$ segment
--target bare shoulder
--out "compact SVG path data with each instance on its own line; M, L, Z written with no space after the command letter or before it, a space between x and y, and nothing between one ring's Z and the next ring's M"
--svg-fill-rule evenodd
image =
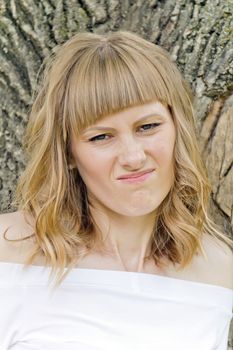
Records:
M33 229L29 222L28 223L22 211L16 211L16 212L0 214L0 261L5 262L9 262L22 263L25 259L25 254L31 246L33 240L22 240L27 236L33 234Z
M206 264L204 264L204 273L206 273L206 278L209 279L208 283L219 285L228 288L233 289L233 252L229 245L218 238L213 237L209 235L205 235L203 238L202 243L204 250L206 254Z

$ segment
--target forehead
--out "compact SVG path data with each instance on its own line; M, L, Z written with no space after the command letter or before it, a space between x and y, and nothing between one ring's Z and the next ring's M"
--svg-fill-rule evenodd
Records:
M82 130L81 133L85 132L87 130L91 130L99 126L116 126L120 123L128 123L132 124L143 119L146 119L153 116L156 116L160 118L170 119L171 115L167 107L158 101L155 101L147 103L127 108L113 114L111 114L93 123Z
M163 104L158 101L154 101L152 102L143 104L127 108L124 109L116 113L112 114L111 114L102 119L103 120L108 120L121 119L123 120L127 118L142 118L151 115L159 114L157 115L165 116L169 115L169 112L167 108Z

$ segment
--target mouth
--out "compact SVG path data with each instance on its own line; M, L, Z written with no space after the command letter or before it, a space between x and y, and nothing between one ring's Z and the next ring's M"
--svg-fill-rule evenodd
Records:
M117 179L119 180L126 183L139 183L144 181L151 176L155 169L148 169L148 170L132 174L129 174L121 176Z

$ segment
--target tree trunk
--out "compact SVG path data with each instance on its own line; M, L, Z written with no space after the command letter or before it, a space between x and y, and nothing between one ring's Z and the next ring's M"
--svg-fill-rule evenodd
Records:
M79 31L92 31L98 33L121 29L133 31L168 50L191 85L196 96L196 105L198 128L201 148L213 187L211 209L215 220L227 234L232 235L233 221L233 93L233 0L193 0L89 0L1 0L0 7L0 100L1 104L0 117L0 182L1 212L15 210L9 207L18 177L26 163L20 147L31 103L32 92L36 85L37 75L41 63L55 45L60 44Z

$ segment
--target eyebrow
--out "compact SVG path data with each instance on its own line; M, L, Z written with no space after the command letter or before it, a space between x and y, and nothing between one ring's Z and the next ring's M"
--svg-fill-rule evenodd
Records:
M162 114L158 113L154 112L156 113L153 113L146 115L143 116L135 122L134 121L134 125L150 117L155 116L161 117L164 118L164 116ZM86 132L94 130L110 130L114 129L110 127L98 126L92 126L94 127L90 127L83 131Z

